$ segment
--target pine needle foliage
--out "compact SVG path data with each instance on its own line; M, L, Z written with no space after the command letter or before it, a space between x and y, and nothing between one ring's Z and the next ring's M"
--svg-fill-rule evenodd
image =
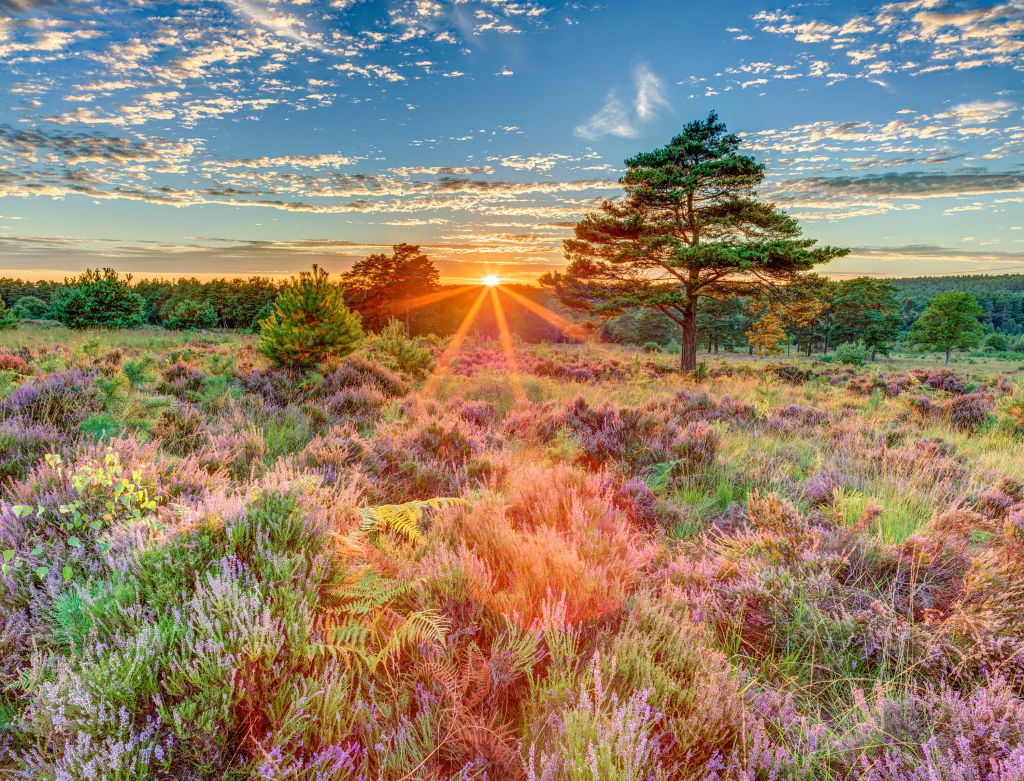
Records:
M327 272L315 265L312 272L303 272L282 290L270 315L260 323L259 351L275 365L307 371L331 356L344 356L352 352L364 337L359 315L345 307L343 291L340 286L329 282Z

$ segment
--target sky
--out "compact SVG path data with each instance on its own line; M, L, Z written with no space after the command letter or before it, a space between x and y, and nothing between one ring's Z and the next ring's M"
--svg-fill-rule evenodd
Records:
M687 122L715 112L769 170L760 192L799 219L806 235L853 250L820 270L834 276L1024 272L1024 2L809 2L775 6L746 1L624 0L567 3L550 0L200 0L0 0L0 262L0 274L59 279L89 267L112 267L137 276L288 275L317 263L334 273L397 242L420 243L449 282L474 281L486 273L521 282L565 264L560 244L583 214L622 192L617 183L625 157L663 145Z

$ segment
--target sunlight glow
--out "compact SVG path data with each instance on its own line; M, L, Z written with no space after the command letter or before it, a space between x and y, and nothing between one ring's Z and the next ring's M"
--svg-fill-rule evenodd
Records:
M450 341L448 345L439 358L435 369L427 380L423 389L423 395L428 397L436 393L439 384L448 373L452 362L460 350L483 304L489 288L484 287L472 304Z
M433 303L450 298L475 288L473 285L465 285L456 287L446 288L439 291L412 298L403 299L396 302L393 307L394 311L401 312L418 308Z
M493 288L501 283L501 279L497 276L493 274L488 274L481 279L481 283L485 286Z
M518 303L557 328L566 336L580 342L590 341L591 335L582 327L570 321L546 307L531 300L509 288L503 286L502 291Z
M514 343L508 325L506 316L497 291L495 287L490 287L489 290L503 354L505 360L513 395L518 400L525 396Z

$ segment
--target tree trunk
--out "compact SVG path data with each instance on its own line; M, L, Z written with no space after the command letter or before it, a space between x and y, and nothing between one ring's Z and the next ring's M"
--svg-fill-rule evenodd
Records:
M692 372L696 369L697 360L696 321L696 297L690 297L683 312L683 319L681 325L681 342L680 369L684 374Z
M945 354L945 365L948 366L950 362L951 349L946 349Z

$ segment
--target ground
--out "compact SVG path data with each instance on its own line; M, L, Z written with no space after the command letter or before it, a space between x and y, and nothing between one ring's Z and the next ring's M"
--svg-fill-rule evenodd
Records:
M514 361L499 344L470 337L455 354L440 341L371 340L355 354L301 377L266 365L250 336L167 332L83 333L24 327L0 334L0 464L5 482L0 529L0 775L29 779L499 779L1021 779L1024 775L1024 457L1021 365L959 355L949 370L938 359L901 357L858 368L792 357L706 356L696 377L680 378L674 356L603 345L514 345Z

